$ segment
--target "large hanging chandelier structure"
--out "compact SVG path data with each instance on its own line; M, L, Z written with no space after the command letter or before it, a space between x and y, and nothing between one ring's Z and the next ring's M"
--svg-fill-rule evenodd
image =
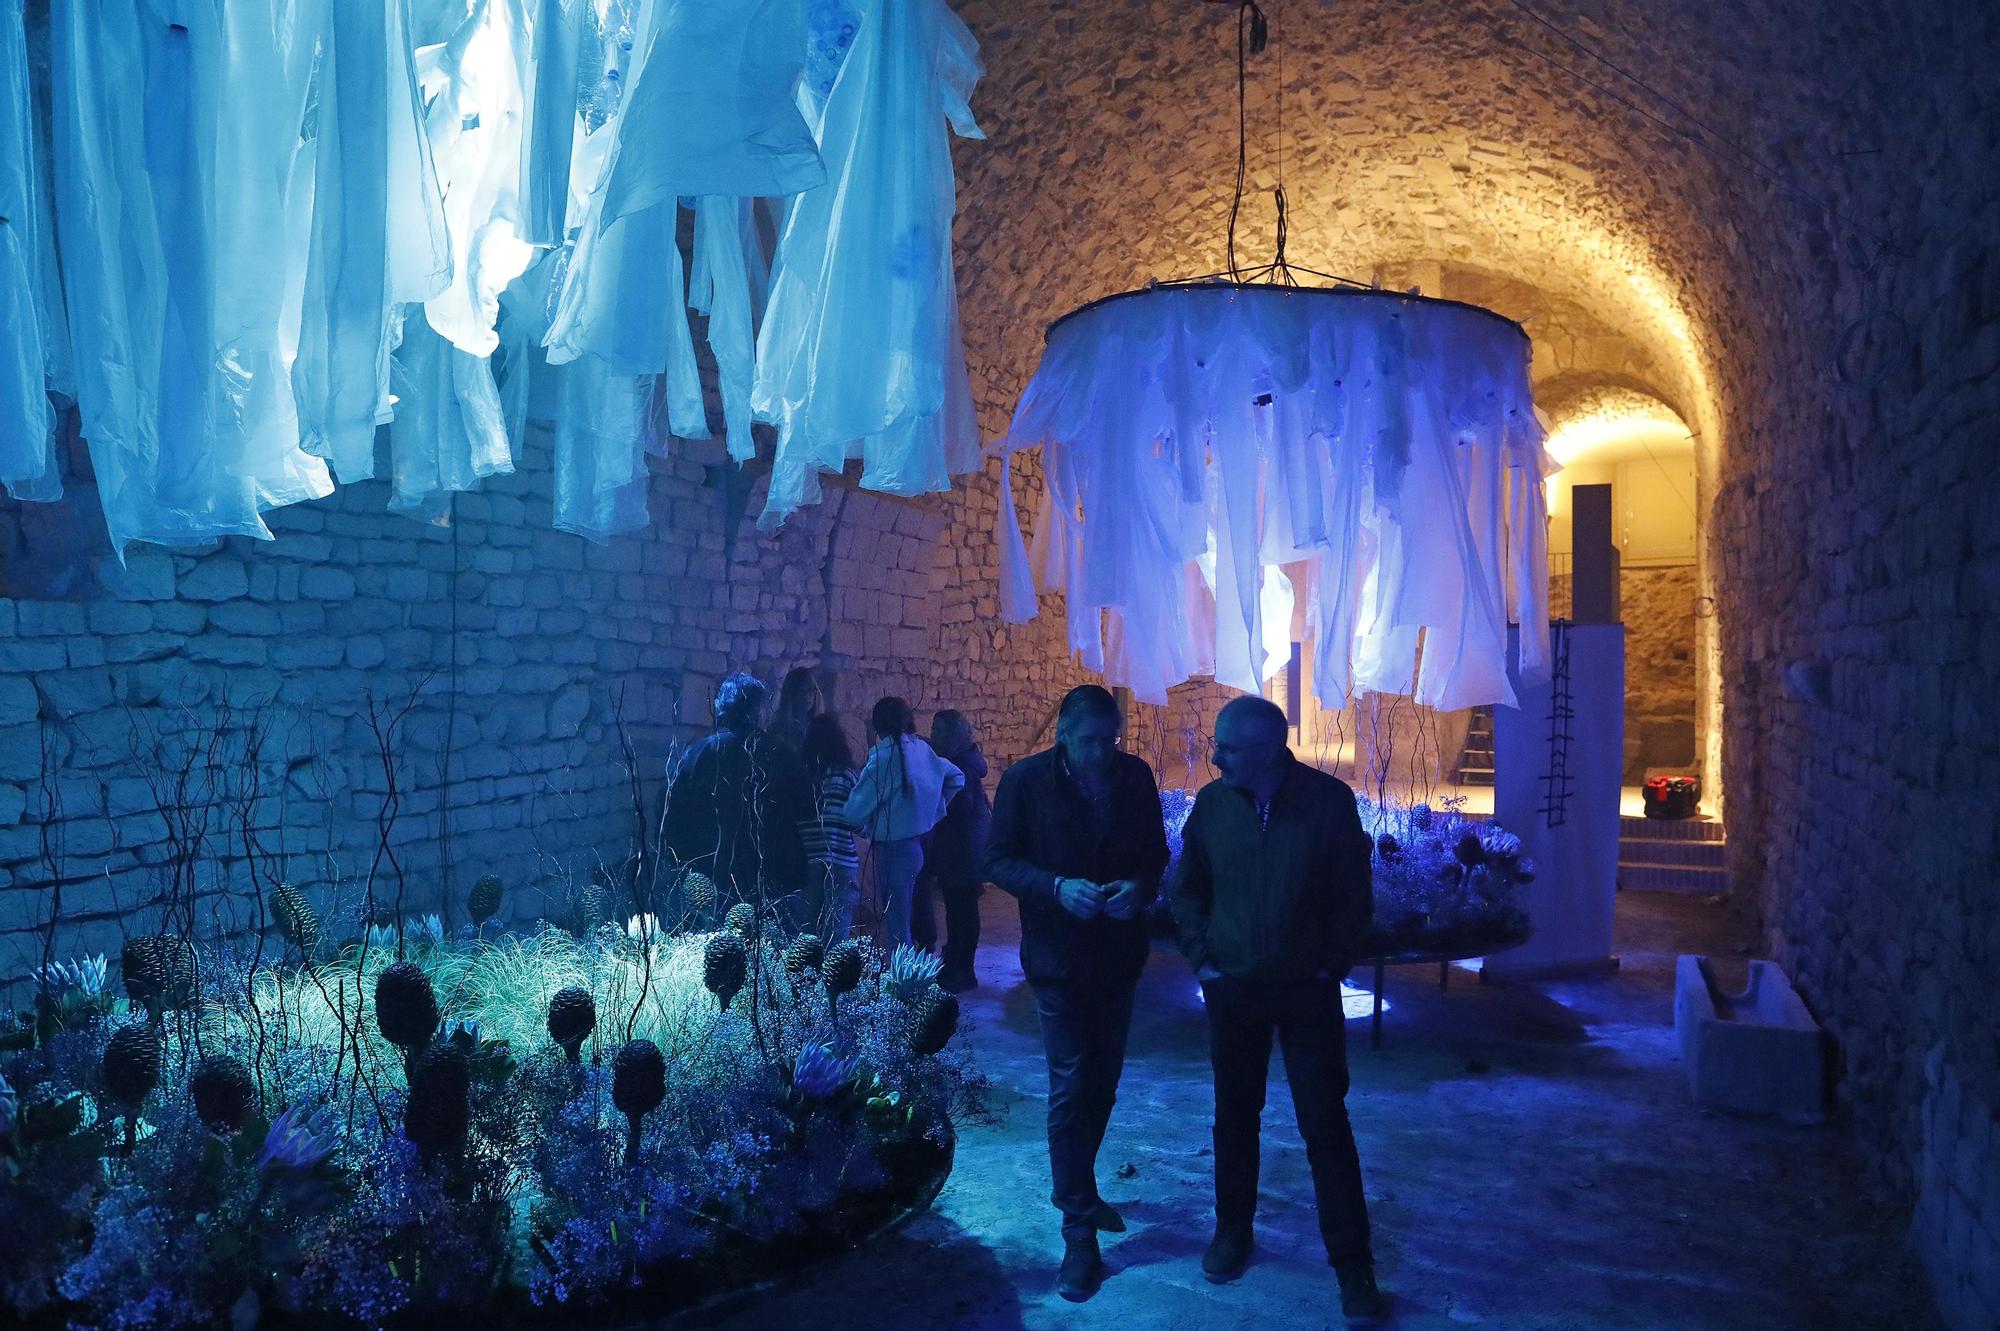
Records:
M1509 633L1509 624L1542 625L1548 608L1544 477L1551 469L1530 394L1528 337L1516 323L1476 305L1375 289L1289 263L1282 174L1276 192L1278 239L1272 262L1248 270L1237 265L1235 230L1245 191L1247 59L1262 49L1268 28L1260 7L1246 1L1237 10L1239 151L1226 272L1151 284L1090 302L1052 323L1041 363L1018 403L1002 454L1040 448L1045 483L1029 552L1004 473L999 527L1003 618L1019 623L1035 615L1037 589L1064 594L1070 647L1086 667L1158 704L1171 686L1201 674L1250 693L1288 662L1292 642L1309 645L1313 694L1328 707L1364 692L1407 694L1438 709L1514 702L1510 663L1527 679L1547 671L1544 632Z

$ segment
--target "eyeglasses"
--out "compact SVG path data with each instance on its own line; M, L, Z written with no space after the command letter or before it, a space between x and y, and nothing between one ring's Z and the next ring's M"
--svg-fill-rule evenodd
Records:
M1212 758L1216 758L1239 755L1280 741L1274 737L1233 745L1225 744L1212 736L1209 739L1209 747Z

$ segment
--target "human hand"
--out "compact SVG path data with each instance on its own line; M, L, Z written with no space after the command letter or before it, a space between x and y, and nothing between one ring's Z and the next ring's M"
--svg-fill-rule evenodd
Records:
M1081 878L1061 878L1057 884L1057 900L1063 909L1080 920L1088 920L1098 915L1103 907L1103 889L1097 884Z
M1105 887L1109 894L1103 903L1103 913L1109 918L1122 921L1134 918L1140 907L1141 889L1137 880L1120 880Z

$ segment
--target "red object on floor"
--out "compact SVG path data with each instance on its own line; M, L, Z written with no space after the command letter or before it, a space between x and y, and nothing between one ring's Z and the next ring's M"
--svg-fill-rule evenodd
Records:
M1700 793L1699 778L1687 776L1655 776L1645 780L1642 789L1643 812L1647 818L1688 819L1696 816Z

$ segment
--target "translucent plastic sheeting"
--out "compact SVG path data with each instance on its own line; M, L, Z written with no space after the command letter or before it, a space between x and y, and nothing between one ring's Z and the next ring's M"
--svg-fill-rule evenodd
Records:
M528 416L552 423L555 525L601 540L645 523L646 454L710 432L689 307L704 314L730 456L750 459L760 354L783 361L772 381L789 385L780 445L796 506L815 463L865 457L865 483L904 494L939 488L978 460L948 253L953 202L946 121L976 135L965 100L979 71L970 36L941 0L56 0L0 0L0 486L17 499L61 496L53 403L76 401L112 543L203 544L230 533L269 537L262 513L376 475L383 425L393 509L442 521L451 494L516 465ZM831 184L820 135L840 165Z
M1042 362L1019 403L1004 451L1040 446L1046 483L1031 558L1006 484L1000 520L1002 616L1017 623L1035 614L1034 587L1065 594L1069 645L1085 665L1150 702L1164 702L1166 688L1200 673L1250 693L1285 663L1290 640L1313 644L1313 693L1329 706L1362 691L1407 694L1441 710L1514 701L1508 677L1508 622L1546 622L1545 476L1552 471L1530 397L1528 340L1517 325L1473 306L1376 292L1194 283L1129 293L1080 310L1052 328ZM1544 634L1521 634L1521 675L1536 679L1546 670Z
M826 97L818 133L829 184L797 196L788 211L756 351L755 413L779 433L762 527L775 526L799 506L818 499L820 473L839 472L850 457L863 460L862 486L904 496L948 489L950 476L978 466L978 440L959 328L951 243L955 198L948 134L982 138L967 101L982 70L970 31L941 0L871 0L861 7L850 49Z
M67 332L54 322L62 317L59 288L55 284L55 251L45 172L46 160L33 111L27 43L21 0L0 0L0 220L0 327L9 334L0 341L0 487L17 500L53 501L62 495L53 449L54 415L47 392L51 386L67 394L75 391L61 358L67 346Z

